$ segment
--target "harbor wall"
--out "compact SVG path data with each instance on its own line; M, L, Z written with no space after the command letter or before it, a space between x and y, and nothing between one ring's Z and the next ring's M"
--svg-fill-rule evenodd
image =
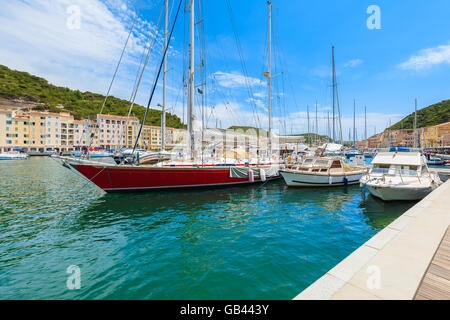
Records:
M450 223L450 181L449 180L382 230L293 299L298 300L360 300L364 299L373 300L412 300L431 261Z

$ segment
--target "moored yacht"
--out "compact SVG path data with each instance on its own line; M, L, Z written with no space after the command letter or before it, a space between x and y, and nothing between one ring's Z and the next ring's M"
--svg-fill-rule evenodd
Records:
M367 175L361 178L361 186L366 186L370 193L374 196L386 201L403 200L419 200L425 197L442 183L438 175L428 170L426 157L417 149L399 148L393 147L387 152L379 152L372 162L373 166Z
M287 185L293 187L298 187L339 186L358 183L362 176L367 173L368 168L361 166L352 167L348 165L343 157L311 157L305 159L301 164L292 166L290 169L281 170L280 172Z
M1 152L0 155L0 160L23 160L28 158L28 154L19 152L11 151L7 152Z
M224 148L221 156L213 161L206 161L204 152L205 144L204 135L206 130L203 121L199 126L194 116L196 92L203 95L205 82L201 85L202 89L197 88L195 80L196 69L194 52L195 44L195 2L190 2L185 8L185 12L189 12L189 64L187 75L187 134L184 142L186 146L180 160L168 162L160 160L157 154L157 164L142 163L138 149L142 132L161 72L165 75L166 55L178 15L183 2L179 1L170 32L163 32L169 36L164 41L162 60L159 64L154 80L147 108L138 131L134 138L134 146L129 155L123 155L123 159L131 159L123 162L120 154L115 164L103 163L81 159L62 159L66 165L76 170L89 180L107 192L137 191L182 188L191 188L223 186L229 186L258 183L278 178L278 173L280 162L277 155L273 155L276 145L273 141L271 106L271 70L269 61L269 71L265 73L268 79L268 109L269 127L266 147L260 148L257 144L258 154L256 161L248 158L248 162L239 158L237 150L233 151L236 156L234 163L228 161L229 156ZM164 150L165 124L165 117L163 112L161 130L162 143L161 150ZM264 154L270 160L261 162L261 148ZM270 24L272 3L268 2ZM243 140L241 146L234 145L234 149L247 146ZM271 61L270 56L270 31L268 45L269 51L268 60ZM167 21L168 4L165 0L166 16ZM138 87L138 82L134 91L135 97ZM143 64L141 74L142 75L146 64ZM163 93L165 89L165 80L163 80ZM166 104L163 97L163 111Z

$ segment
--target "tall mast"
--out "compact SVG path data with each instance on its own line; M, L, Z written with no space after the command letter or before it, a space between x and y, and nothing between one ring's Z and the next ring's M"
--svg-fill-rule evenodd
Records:
M161 131L161 150L165 150L165 141L166 113L166 84L167 62L167 54L164 55L163 70L163 101L162 108ZM168 22L168 0L165 0L165 16L164 39L164 49L162 50L166 50L167 44Z
M331 138L331 134L330 123L329 111L327 111L327 135L330 139Z
M316 107L315 105L316 109L315 107L316 115L315 130L316 136L316 144L318 140L318 108L317 99L316 101Z
M417 97L415 100L415 106L414 123L414 148L417 148Z
M188 153L191 160L193 160L194 156L194 137L193 122L194 100L194 86L195 88L194 79L195 68L194 64L195 62L194 55L194 46L195 36L194 23L195 15L194 8L195 4L194 1L191 1L190 6L190 31L189 54L189 59L188 82L188 116L187 120L188 134Z
M366 144L366 148L368 147L367 134L367 108L365 105L365 126L364 139Z
M272 77L271 70L271 31L272 9L272 3L269 1L267 1L268 7L268 62L268 71L267 75L268 79L268 106L269 128L269 152L270 158L272 155L272 102L271 81Z
M356 147L356 101L354 98L354 106L353 123L353 146Z
M309 144L311 147L311 141L310 126L310 122L309 109L309 105L307 105L307 126L308 130L307 134L308 132L307 138L309 135L310 140L309 138Z
M334 46L332 46L332 81L333 99L333 104L332 127L332 137L334 143L336 141L335 132L335 69L334 50Z

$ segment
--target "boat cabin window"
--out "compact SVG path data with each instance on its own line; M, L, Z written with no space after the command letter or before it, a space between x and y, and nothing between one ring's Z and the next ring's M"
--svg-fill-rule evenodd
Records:
M314 166L318 166L323 167L325 166L328 167L328 160L323 160L319 159L315 161Z
M372 170L371 168L371 173L387 174L389 170L389 165L387 164L374 164Z
M307 159L305 159L303 163L305 165L312 164L313 160L314 159L309 158Z
M410 166L404 165L406 166L402 166L402 168L401 172L402 176L416 176L417 174L417 172L418 166Z
M341 167L341 162L339 160L335 160L335 162L334 160L331 166L332 170L334 168L341 168L342 166Z

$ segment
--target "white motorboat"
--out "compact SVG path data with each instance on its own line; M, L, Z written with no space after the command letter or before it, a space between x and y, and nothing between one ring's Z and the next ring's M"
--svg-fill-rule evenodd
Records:
M339 186L358 183L362 176L367 173L368 168L364 167L352 167L348 165L343 157L311 157L305 159L302 164L294 165L289 169L281 170L280 172L287 185L293 187L314 187Z
M418 150L409 150L402 148L400 152L395 148L391 148L389 152L379 152L372 162L373 166L369 173L361 178L361 186L366 186L370 193L374 196L386 201L405 200L419 200L425 197L442 183L438 175L428 170L426 157Z
M4 152L0 153L0 160L23 160L28 158L28 155L29 154L17 152L12 151L8 152Z

